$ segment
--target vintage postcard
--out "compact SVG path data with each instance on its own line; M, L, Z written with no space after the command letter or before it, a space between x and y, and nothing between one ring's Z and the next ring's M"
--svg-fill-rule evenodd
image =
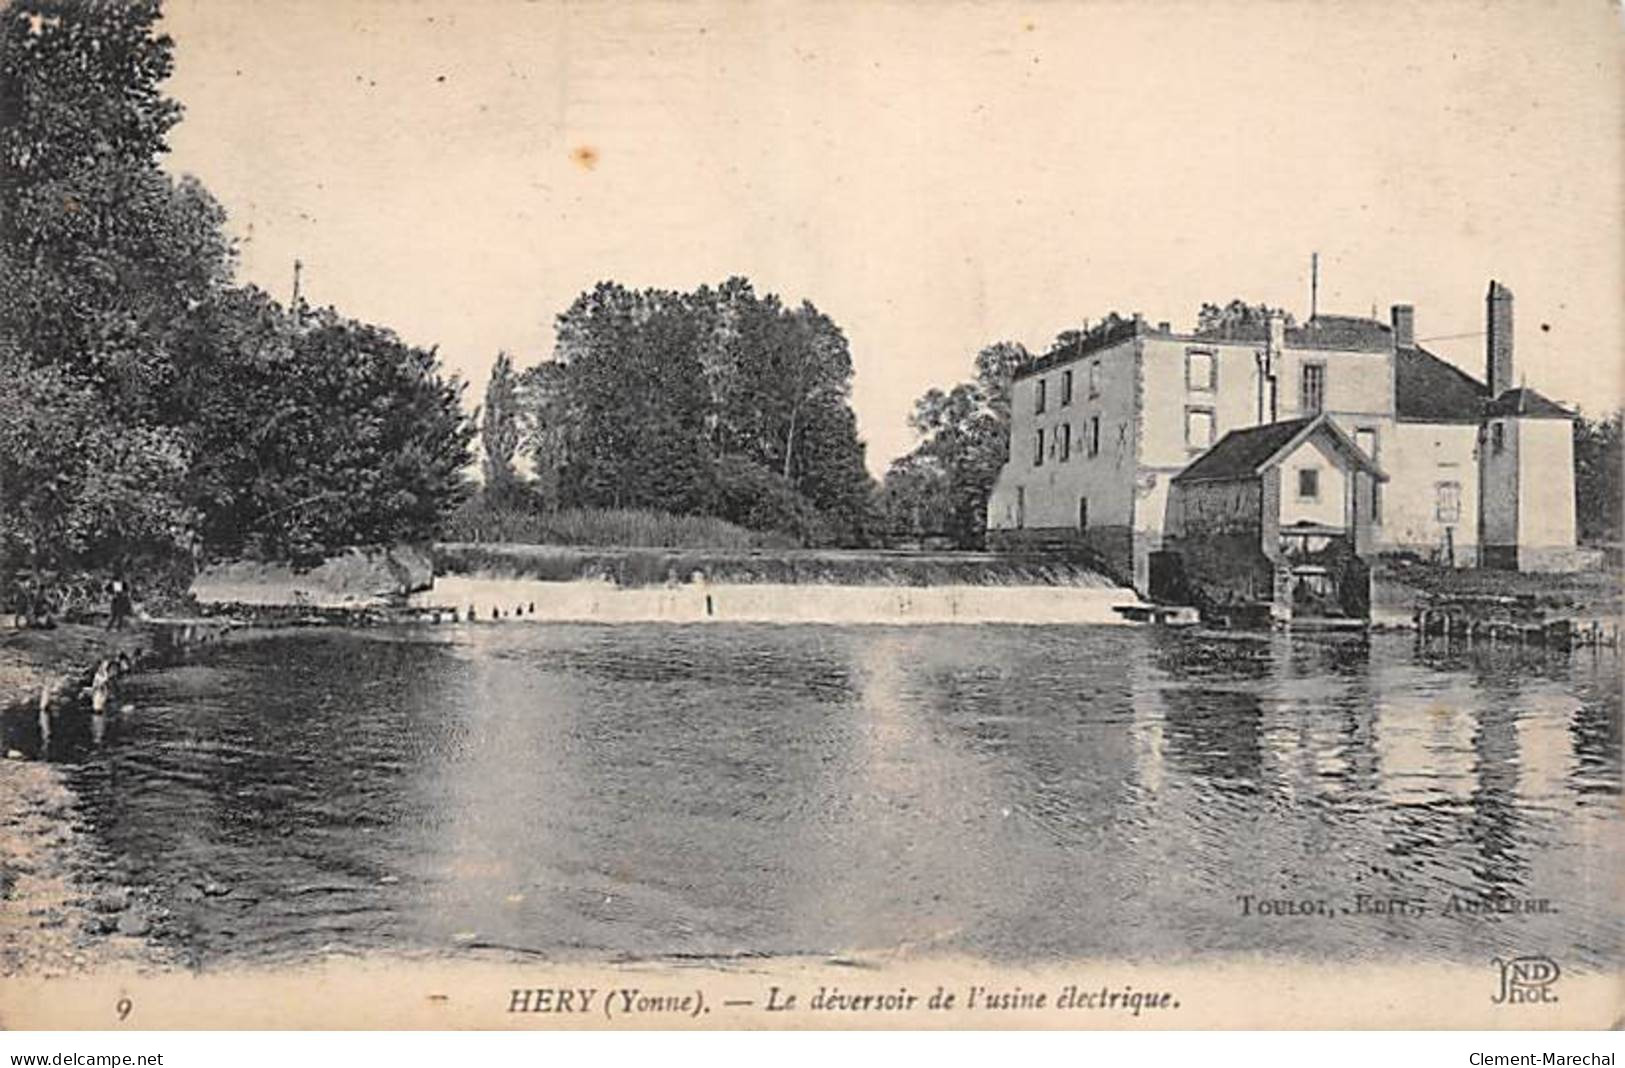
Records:
M0 1017L7 1029L470 1028L1612 1028L1625 1005L1620 658L1625 284L1625 17L1610 2L1265 3L364 0L7 0L0 11Z

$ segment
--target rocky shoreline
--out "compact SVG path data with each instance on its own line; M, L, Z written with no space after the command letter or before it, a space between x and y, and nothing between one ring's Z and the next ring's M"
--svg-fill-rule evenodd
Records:
M327 609L297 606L215 606L210 615L180 619L144 619L123 632L72 622L48 630L0 629L0 722L4 735L0 763L0 976L50 977L101 971L111 966L154 971L178 966L176 952L153 937L168 916L155 891L126 860L99 856L89 820L70 787L65 767L39 758L44 742L39 726L42 700L54 725L52 751L65 739L82 741L91 719L89 692L99 665L109 663L112 714L119 714L118 679L126 674L173 662L194 647L289 627L369 625L398 618L379 604Z
M61 767L44 760L30 760L14 745L17 722L38 718L42 692L57 717L73 714L100 663L111 660L122 674L154 658L152 634L143 628L115 633L84 625L65 625L49 631L14 631L0 634L0 707L7 721L5 758L0 767L0 975L61 976L119 966L153 970L173 963L165 949L149 936L163 915L151 888L134 879L133 872L99 857L87 823Z
M44 762L8 760L0 768L0 936L0 975L50 977L96 972L112 967L150 971L174 966L173 956L150 936L164 914L151 888L134 881L116 864L101 864L62 769Z

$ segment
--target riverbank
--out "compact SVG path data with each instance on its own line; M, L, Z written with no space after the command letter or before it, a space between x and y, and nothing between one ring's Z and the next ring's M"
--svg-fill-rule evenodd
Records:
M0 772L0 974L46 977L99 972L108 968L143 970L169 965L169 955L148 936L163 914L150 888L132 880L129 868L100 862L88 833L94 829L86 821L60 767L42 760L28 760L8 742ZM48 630L0 630L0 709L8 719L37 713L42 690L57 707L76 705L98 662L121 657L134 666L152 655L152 635L142 627L114 633L94 626L67 624Z
M1556 618L1567 618L1582 626L1596 621L1605 625L1618 624L1625 609L1625 583L1618 568L1559 573L1518 572L1484 569L1458 569L1414 561L1382 560L1374 574L1372 610L1374 624L1396 628L1411 628L1416 610L1434 598L1465 598L1494 597L1520 599Z

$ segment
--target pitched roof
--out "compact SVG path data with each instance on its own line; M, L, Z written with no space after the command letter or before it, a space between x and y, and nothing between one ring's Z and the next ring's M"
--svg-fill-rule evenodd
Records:
M1323 413L1312 417L1283 421L1229 432L1217 443L1172 478L1173 482L1219 481L1251 478L1283 459L1303 441L1322 429L1331 436L1335 447L1347 457L1352 464L1363 468L1384 482L1387 477L1328 415Z
M1521 387L1508 390L1486 406L1485 414L1492 416L1509 416L1573 420L1574 413L1553 402L1532 389Z
M1488 397L1487 387L1452 364L1419 347L1395 349L1395 401L1397 418L1401 421L1424 422L1478 422Z
M1146 331L1144 320L1130 319L1119 319L1102 323L1076 336L1071 344L1055 347L1015 369L1012 376L1014 380L1024 379L1059 365L1063 365L1081 357L1116 345L1123 341L1137 337Z
M1262 465L1315 420L1311 417L1268 424L1231 431L1174 477L1173 481L1224 480L1253 476Z
M1393 345L1390 325L1377 320L1362 317L1321 314L1314 316L1299 328L1285 331L1285 341L1288 347L1328 348L1341 350L1386 351Z
M1285 327L1283 340L1287 348L1329 350L1387 352L1392 346L1392 333L1389 324L1365 317L1318 314L1304 324ZM1263 342L1268 338L1268 322L1253 320L1243 323L1226 325L1201 336L1217 341Z

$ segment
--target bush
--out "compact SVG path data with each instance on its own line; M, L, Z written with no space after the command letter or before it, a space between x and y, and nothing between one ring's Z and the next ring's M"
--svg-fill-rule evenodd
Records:
M741 457L724 457L716 466L715 512L724 520L753 531L782 533L805 545L821 542L822 523L816 508L797 491L789 479Z

